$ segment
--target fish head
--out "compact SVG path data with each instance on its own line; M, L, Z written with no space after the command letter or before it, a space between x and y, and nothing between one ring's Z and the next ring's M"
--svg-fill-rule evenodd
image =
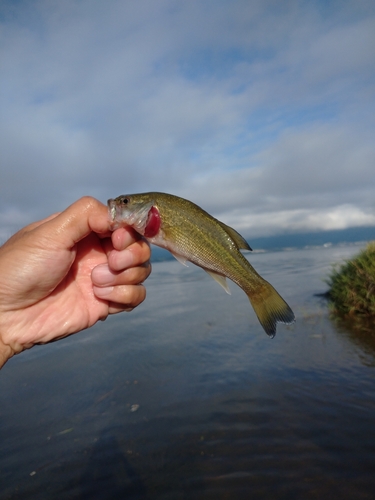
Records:
M150 193L143 194L121 195L114 199L109 199L108 204L109 216L112 230L125 226L132 226L137 232L146 237L153 237L158 233L160 226L160 217L159 212Z

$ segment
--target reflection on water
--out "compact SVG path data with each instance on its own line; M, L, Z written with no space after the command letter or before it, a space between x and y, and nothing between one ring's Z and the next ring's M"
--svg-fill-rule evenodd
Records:
M202 271L192 266L186 269L176 262L156 263L148 283L148 298L145 304L132 313L114 317L86 332L60 342L34 349L15 358L6 365L0 376L1 499L100 498L159 499L270 499L372 498L375 487L375 399L373 342L329 320L325 301L315 295L326 291L324 280L333 262L357 253L356 247L332 247L248 255L255 268L278 289L295 311L298 323L288 327L280 325L275 340L268 339L259 325L244 293L232 284L230 297Z
M375 367L375 327L374 322L372 319L364 317L359 317L344 318L340 317L331 317L332 321L335 323L337 330L343 334L352 344L358 348L359 356L364 364Z

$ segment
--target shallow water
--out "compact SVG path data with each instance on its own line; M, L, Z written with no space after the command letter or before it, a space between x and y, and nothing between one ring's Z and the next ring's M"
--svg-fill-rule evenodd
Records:
M291 326L279 325L276 337L271 340L264 334L243 292L232 284L230 297L201 270L191 266L187 269L176 262L156 263L147 284L148 298L135 312L114 317L77 336L26 352L8 362L0 374L1 499L145 498L156 499L326 499L373 499L375 489L375 345L371 332L364 337L330 321L325 301L315 294L326 292L325 281L332 263L352 256L360 248L353 246L331 247L248 255L254 267L277 288L296 313L297 323Z

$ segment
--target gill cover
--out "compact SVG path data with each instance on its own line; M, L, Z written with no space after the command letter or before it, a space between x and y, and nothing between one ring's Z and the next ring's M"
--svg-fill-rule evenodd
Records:
M160 228L161 222L160 215L158 209L154 206L153 205L149 211L148 216L148 217L144 231L144 236L148 238L151 238L155 236L158 232Z

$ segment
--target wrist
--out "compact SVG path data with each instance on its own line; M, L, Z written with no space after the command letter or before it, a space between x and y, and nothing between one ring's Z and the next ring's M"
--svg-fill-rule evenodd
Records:
M4 365L14 354L14 353L12 349L9 345L3 343L3 342L0 336L0 370Z

